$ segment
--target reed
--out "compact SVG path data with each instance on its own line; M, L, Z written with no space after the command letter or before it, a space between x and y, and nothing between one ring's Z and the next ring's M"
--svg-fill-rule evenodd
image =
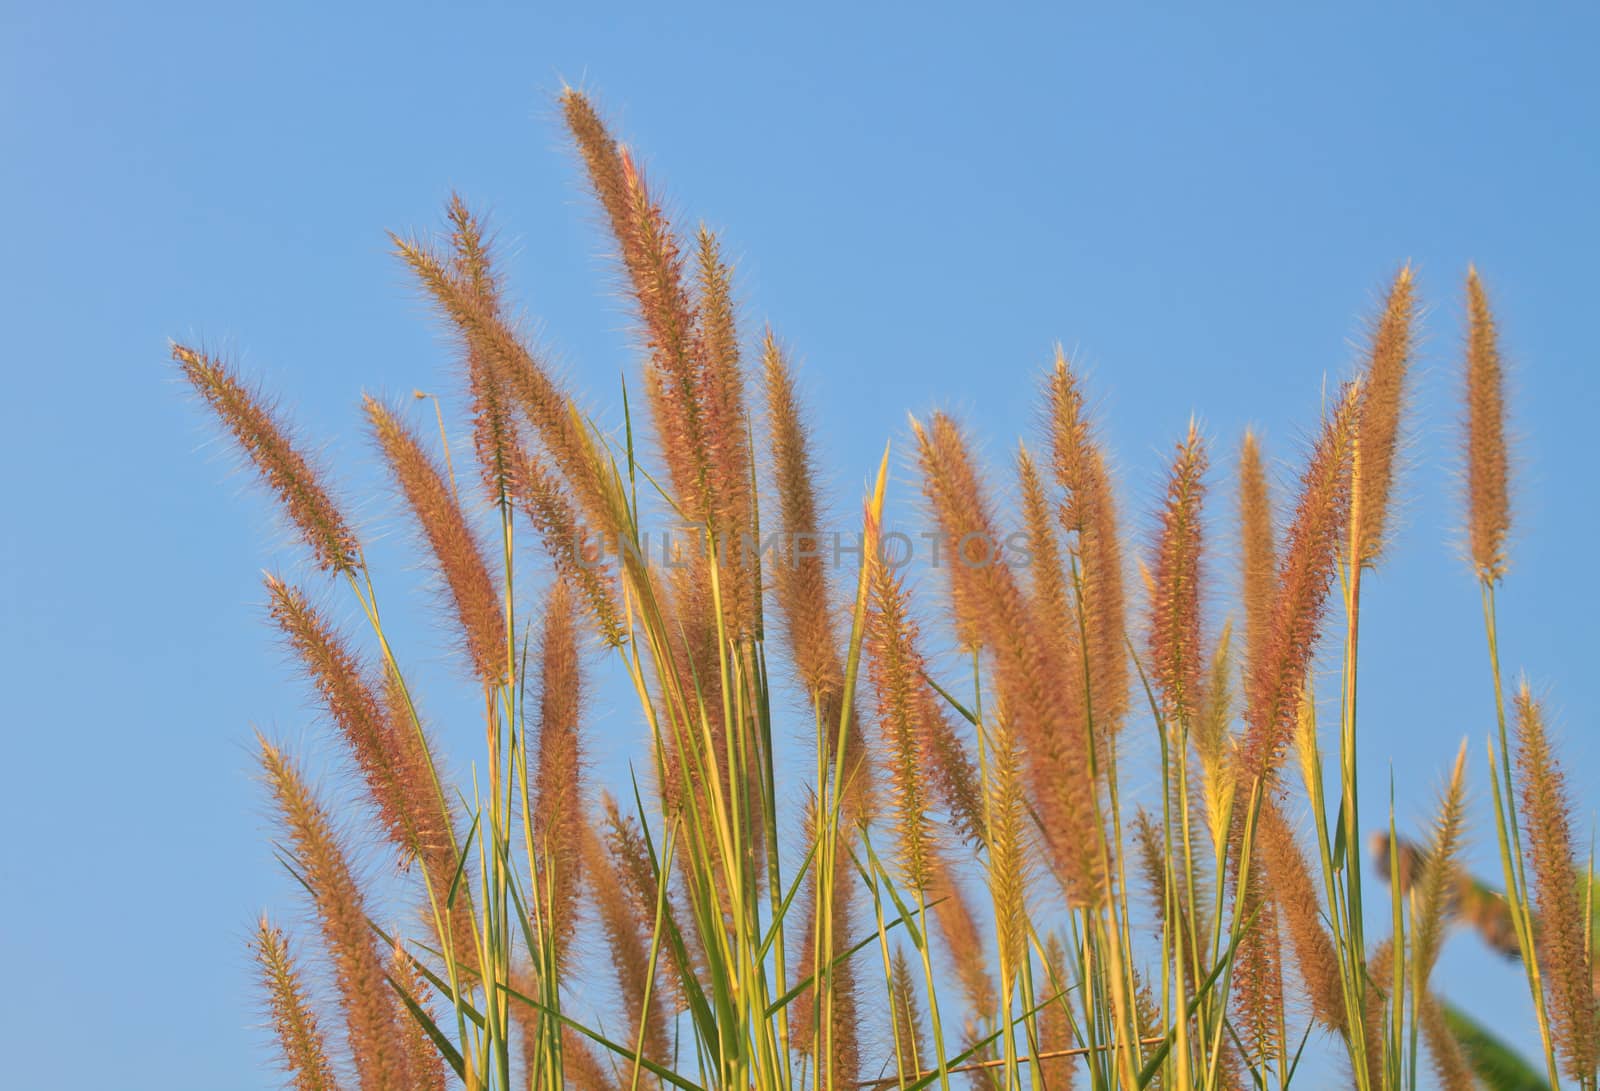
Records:
M524 331L483 220L452 194L441 237L394 238L397 254L451 333L470 442L454 443L443 408L418 425L410 403L363 400L365 423L441 595L440 635L462 649L480 750L461 784L448 779L401 650L419 639L399 629L325 476L279 410L226 362L177 345L176 366L266 485L314 568L332 575L362 624L346 632L320 588L269 575L266 608L361 791L332 810L294 756L259 742L283 862L303 890L311 926L295 941L263 918L249 941L282 1071L298 1089L806 1091L863 1087L1219 1091L1326 1084L1330 1066L1363 1091L1598 1084L1592 878L1580 864L1572 806L1539 701L1503 691L1494 598L1509 574L1510 491L1499 336L1476 271L1467 276L1465 537L1483 603L1497 721L1488 749L1502 889L1465 871L1467 749L1457 755L1427 838L1362 833L1356 772L1362 581L1394 541L1422 285L1408 264L1388 286L1358 375L1324 406L1280 527L1264 453L1253 431L1238 445L1237 530L1217 542L1205 509L1214 443L1193 420L1180 432L1150 520L1128 522L1079 374L1060 351L1041 377L1038 432L1016 447L1014 513L992 485L969 424L941 411L911 421L912 474L939 564L906 568L886 524L890 451L846 527L830 525L814 428L789 351L770 327L752 339L739 323L735 276L714 233L676 228L637 154L614 137L588 96L568 87L559 107L608 235L638 335L643 416L625 392L616 428L590 417ZM1470 930L1523 964L1542 1037L1544 1080L1440 994L1432 972L1454 932ZM594 674L608 664L634 693L644 745L628 783L592 783ZM1386 935L1375 936L1356 851L1369 842L1388 895ZM1321 730L1312 680L1339 665L1337 729ZM1131 527L1147 526L1143 589L1126 582ZM677 555L657 556L646 545L660 523L687 527ZM382 883L352 864L358 850L398 865ZM834 551L832 532L859 529L859 548Z

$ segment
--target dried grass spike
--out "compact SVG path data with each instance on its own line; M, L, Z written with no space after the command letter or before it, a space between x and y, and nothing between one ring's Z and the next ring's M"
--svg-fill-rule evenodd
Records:
M1495 321L1476 269L1469 268L1467 283L1469 324L1466 355L1466 493L1470 557L1481 580L1491 584L1502 580L1508 567L1507 541L1510 525L1509 476L1504 379Z
M1414 277L1409 263L1401 268L1389 291L1383 311L1372 332L1367 365L1362 379L1360 418L1355 431L1354 443L1359 491L1353 503L1356 520L1354 539L1357 562L1368 567L1376 563L1384 546L1395 473L1395 464L1413 346Z
M383 963L368 923L365 900L327 812L311 793L297 768L265 738L259 738L262 765L292 850L295 865L311 896L345 1016L350 1049L362 1091L386 1091L404 1084L405 1059L397 1040L396 1012Z
M1202 507L1207 456L1195 425L1191 422L1187 437L1179 448L1170 472L1153 567L1154 588L1149 652L1169 729L1193 724L1202 698L1205 674L1201 635L1201 601Z
M322 569L337 572L349 572L360 566L360 545L307 456L298 449L287 426L275 417L273 408L258 393L249 389L228 365L200 351L174 343L171 354L194 389L207 402L276 495Z
M407 1010L397 1015L398 1030L409 1078L408 1091L444 1091L447 1081L445 1062L421 1023ZM391 982L396 991L408 998L430 1019L435 1019L432 1006L428 1001L428 986L403 946L396 943L389 961Z
M582 691L577 633L571 597L564 583L557 581L551 587L546 604L539 650L541 669L537 699L538 720L533 827L535 850L545 874L540 897L549 896L549 933L556 947L558 968L565 967L570 956L583 878L581 846L586 825L583 783L583 754L579 725Z
M1245 619L1245 670L1248 677L1264 661L1270 641L1276 597L1277 557L1272 501L1258 440L1254 433L1247 430L1241 448L1239 467L1239 497L1241 585Z
M1550 1013L1552 1042L1574 1080L1593 1079L1600 1056L1600 1010L1594 993L1590 945L1587 938L1587 907L1571 831L1572 810L1564 776L1548 736L1542 705L1523 681L1516 696L1517 730L1517 785L1526 822L1528 852L1538 910L1538 945Z
M309 1001L300 970L291 955L283 932L262 916L251 944L261 977L283 1065L297 1091L337 1091L337 1083L324 1036Z
M1268 645L1258 663L1253 665L1247 692L1246 717L1248 725L1239 763L1241 787L1273 776L1296 725L1301 690L1311 660L1343 546L1350 504L1350 438L1359 401L1359 386L1349 386L1329 414L1302 477L1300 495L1280 566Z
M427 540L463 634L471 662L484 686L499 686L509 677L505 613L481 545L468 521L451 482L429 454L413 431L389 408L368 395L363 406L388 467Z

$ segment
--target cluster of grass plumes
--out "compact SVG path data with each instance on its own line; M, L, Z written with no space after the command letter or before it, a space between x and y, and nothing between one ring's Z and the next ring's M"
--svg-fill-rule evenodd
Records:
M1593 1089L1599 1041L1590 885L1544 713L1524 688L1507 710L1493 613L1509 536L1505 407L1494 324L1476 272L1467 281L1465 526L1484 605L1499 719L1488 747L1505 893L1464 871L1466 751L1453 763L1428 840L1376 837L1389 934L1368 938L1356 772L1361 577L1384 560L1405 426L1420 285L1405 265L1382 300L1361 369L1329 399L1278 525L1262 441L1246 433L1237 451L1234 540L1207 542L1213 446L1193 421L1179 436L1144 549L1129 531L1080 375L1061 352L1044 371L1038 433L1017 447L1013 519L960 420L940 412L912 422L914 466L946 559L930 573L901 567L884 548L888 452L864 501L854 575L826 564L816 454L791 359L771 329L747 344L735 320L731 274L711 231L682 234L587 98L567 90L561 110L612 240L643 357L644 415L609 433L596 424L520 332L483 222L452 196L441 236L395 238L396 251L455 339L471 443L412 425L406 406L365 398L366 423L438 594L447 641L460 648L483 744L468 787L446 783L354 524L278 412L222 360L180 345L173 357L277 499L316 567L342 580L367 628L344 633L307 589L269 576L267 610L360 778L364 824L331 810L281 744L262 739L259 755L280 828L280 859L304 889L315 931L295 941L264 917L250 942L283 1067L299 1089L827 1089L893 1087L1239 1089L1291 1085L1311 1034L1332 1045L1359 1091L1571 1083ZM1524 964L1545 1047L1542 1078L1436 992L1431 971L1458 922ZM608 658L632 685L648 743L631 784L591 784L590 671ZM1335 744L1325 756L1311 677L1333 646L1342 652ZM364 882L350 840L372 829L402 867L398 891ZM675 559L654 555L645 532L658 511L695 529ZM1214 570L1226 554L1239 557L1237 580ZM798 738L815 758L783 765Z

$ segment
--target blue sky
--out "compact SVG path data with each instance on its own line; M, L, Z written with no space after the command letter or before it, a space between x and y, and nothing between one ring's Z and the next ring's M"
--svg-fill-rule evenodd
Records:
M371 467L356 418L360 392L446 388L450 353L387 249L385 230L433 227L452 187L489 212L500 229L513 294L590 404L608 407L637 363L602 241L558 129L553 97L564 79L594 89L685 223L706 219L737 258L748 331L770 320L801 356L825 470L847 515L886 438L897 442L896 495L910 498L905 413L959 412L997 464L1035 423L1037 377L1059 340L1086 366L1134 529L1146 528L1166 453L1195 413L1214 445L1215 566L1228 572L1229 474L1241 429L1259 425L1285 491L1327 383L1352 372L1365 316L1401 261L1415 261L1426 309L1398 542L1364 598L1363 775L1375 821L1393 768L1400 823L1422 822L1460 737L1472 736L1473 860L1494 868L1481 740L1493 721L1476 592L1457 549L1457 395L1464 269L1476 260L1499 309L1519 437L1515 567L1502 596L1506 664L1546 690L1587 827L1596 787L1597 534L1595 253L1600 250L1600 87L1591 64L1600 21L1573 5L1339 5L1335 12L1262 5L1173 13L803 5L785 13L659 5L598 15L480 6L5 5L0 12L0 200L11 211L0 295L6 349L0 651L6 693L0 960L11 983L0 1003L0 1081L14 1087L269 1088L242 940L263 905L296 916L271 858L248 746L253 723L323 754L326 738L261 620L261 568L300 572L296 552L172 375L166 339L204 338L265 379L331 459ZM1527 1042L1521 976L1458 938L1438 971L1443 991ZM426 593L382 502L356 506L395 590L425 621ZM623 702L599 702L592 724L600 750L626 747L638 731ZM443 688L461 683L444 649L420 649ZM463 768L474 743L469 728L451 745ZM372 476L364 467L341 480L356 495Z

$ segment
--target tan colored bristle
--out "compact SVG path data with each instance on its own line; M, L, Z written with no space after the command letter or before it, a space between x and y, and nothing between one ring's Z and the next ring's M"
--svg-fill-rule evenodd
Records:
M913 614L910 593L892 565L882 564L873 570L865 648L870 677L878 703L878 721L886 743L883 764L889 771L892 783L903 776L914 778L914 791L902 795L896 788L896 814L906 814L923 806L930 795L947 811L952 825L966 842L976 845L983 840L984 808L978 775L971 758L943 706L943 701L927 682L927 663L920 649L920 628ZM917 827L926 835L926 822L919 820ZM922 797L913 806L910 796Z
M823 1008L823 998L810 986L800 990L789 1006L791 1039L796 1048L816 1057L814 1086L820 1091L847 1091L860 1082L861 1061L860 1014L855 964L845 953L852 946L854 907L860 884L854 882L849 831L841 827L832 875L827 877L833 888L831 932L832 945L822 942L821 893L821 866L811 868L801 894L801 930L794 979L809 978L818 982L825 974L831 986L831 1020ZM816 839L816 817L813 808L807 816L807 842Z
M1134 847L1155 919L1168 939L1163 949L1177 951L1182 958L1187 972L1193 974L1195 947L1195 938L1188 930L1188 909L1184 892L1169 882L1166 847L1162 830L1141 807L1136 814L1132 829Z
M759 624L760 594L759 552L753 547L756 526L749 424L745 392L745 374L740 355L729 268L723 261L717 237L703 226L697 236L698 298L703 327L701 343L707 433L718 506L714 521L728 573L723 582L723 596L730 630L736 634L755 633Z
M1466 354L1466 493L1470 557L1481 580L1492 584L1504 578L1508 565L1507 540L1510 527L1509 474L1504 379L1496 327L1482 283L1475 269L1469 268L1467 283L1469 325Z
M590 185L606 214L637 307L651 361L646 377L647 396L678 504L692 523L712 523L721 507L708 411L715 399L709 395L699 313L686 288L680 244L630 153L613 138L591 103L582 94L569 88L562 95L564 115L589 177ZM742 444L743 435L721 437Z
M535 798L533 821L535 852L542 856L543 886L539 896L549 899L549 936L556 949L558 969L565 966L570 956L583 877L582 837L586 822L583 783L583 758L579 719L583 702L577 631L571 597L563 581L554 581L548 594L539 646L540 676L537 699L538 723L534 777Z
M1072 644L1076 644L1076 624L1072 616L1061 548L1054 529L1055 519L1034 459L1026 447L1019 444L1017 466L1022 505L1024 532L1027 536L1032 609L1042 626Z
M924 747L929 761L928 780L941 805L948 814L951 825L964 841L975 846L983 842L985 825L982 788L978 769L963 739L957 734L956 725L946 711L944 699L926 685L922 688L922 709L920 719L924 733Z
M1524 680L1516 695L1517 781L1538 910L1538 949L1550 1014L1552 1040L1568 1074L1577 1080L1592 1078L1600 1057L1600 1012L1594 992L1590 947L1587 937L1587 907L1571 830L1572 810L1564 773L1557 762L1547 731L1543 708Z
M474 448L485 493L490 502L499 506L507 502L512 471L512 451L518 443L504 387L484 359L482 351L470 341L464 346L468 388L472 401L473 434ZM497 280L487 238L480 220L469 210L460 196L453 193L446 208L451 231L450 241L456 275L476 299L477 305L487 315L498 315L500 308Z
M588 173L591 186L607 215L614 235L625 236L631 229L627 187L617 143L611 135L589 98L575 89L565 88L561 96L564 118Z
M926 1070L925 1025L916 983L902 947L896 947L891 963L890 988L894 1037L900 1061L907 1076Z
M364 668L347 640L300 590L270 575L266 580L271 617L283 632L363 776L369 796L393 845L408 857L421 857L435 883L447 883L454 870L451 824L435 784L428 744L414 724L402 690L390 694L388 684L382 701L367 680Z
M443 1058L427 1034L423 1024L407 1009L397 1016L399 1038L405 1059L409 1091L445 1091L447 1076ZM408 997L430 1021L436 1018L428 1001L427 985L412 959L401 945L395 944L389 962L391 986L404 997Z
M1225 832L1222 826L1235 793L1232 722L1234 694L1233 689L1232 620L1224 623L1211 656L1210 677L1204 692L1204 703L1191 736L1200 774L1199 786L1206 820L1214 841L1219 844Z
M988 786L987 830L988 880L993 906L997 949L1006 966L1020 966L1026 958L1030 928L1028 902L1034 871L1031 862L1036 843L1029 835L1031 814L1023 777L1023 756L1017 732L1001 720L992 727L991 777Z
M1058 1055L1074 1046L1072 1023L1073 1018L1068 1007L1071 982L1066 973L1066 956L1059 936L1052 931L1045 940L1043 966L1044 971L1035 990L1037 1000L1042 1009L1038 1016L1041 1053L1057 1055L1042 1062L1042 1075L1046 1086L1052 1091L1072 1091L1076 1066L1073 1058Z
M1258 439L1253 432L1246 431L1241 448L1239 467L1239 498L1241 589L1245 620L1245 671L1247 677L1263 663L1270 643L1276 599L1277 553L1272 502Z
M1023 732L1031 783L1040 809L1055 870L1077 904L1096 904L1105 896L1105 838L1095 819L1095 783L1083 725L1064 681L1070 668L1053 654L1057 646L1042 637L1009 565L998 554L1001 539L962 434L950 417L935 413L927 427L914 423L925 493L949 556L945 560L954 614L967 639L993 650L996 686L1009 718ZM975 543L985 550L985 557L972 556L968 547Z
M1475 1091L1480 1085L1458 1039L1448 1026L1442 1005L1436 996L1429 991L1416 996L1417 1017L1439 1091Z
M512 491L535 528L558 573L578 591L601 639L612 647L623 643L626 625L616 595L616 580L613 562L603 552L608 543L594 542L574 507L561 480L532 452L524 449L513 452Z
M327 571L348 572L360 565L359 542L335 504L310 459L297 446L287 425L276 417L273 407L258 393L250 389L227 364L211 356L179 344L172 345L172 356L193 388L206 401L275 494L321 568Z
M624 815L609 792L602 792L602 809L604 816L604 841L627 904L641 933L648 936L653 930L659 902L664 904L665 923L663 935L678 934L692 945L695 933L685 930L679 922L682 918L675 894L669 885L664 900L643 834L635 818ZM687 1007L687 992L683 984L697 972L695 966L680 960L676 947L664 943L661 965L671 967L672 972L663 975L674 1009L680 1011ZM692 960L696 957L696 949L692 948L687 953Z
M916 649L917 624L907 611L908 602L903 585L890 565L879 564L873 569L865 644L870 677L876 698L882 767L887 773L896 852L902 880L914 891L927 891L931 880L931 856L935 849L934 832L929 815L931 800L924 774L929 765L920 720L923 686L921 658Z
M572 1026L566 1025L561 1030L562 1044L561 1048L562 1072L566 1085L578 1091L617 1091L619 1084L609 1056L604 1061L589 1038L580 1033Z
M845 669L835 593L829 573L821 506L818 501L808 432L802 416L792 368L771 329L766 330L762 349L768 438L771 454L771 472L777 494L780 549L768 566L778 611L796 672L808 695L815 701L826 730L829 755L838 753ZM861 730L847 732L843 759L850 790L843 804L850 813L869 813L875 808L873 773Z
M263 915L250 945L258 967L283 1065L296 1091L336 1091L338 1085L318 1019L310 1004L300 969L292 957L284 934Z
M1301 689L1316 643L1329 592L1338 569L1350 505L1350 442L1360 388L1350 385L1330 411L1301 480L1301 491L1280 566L1268 643L1249 678L1246 705L1247 732L1240 755L1239 784L1244 785L1273 776L1296 725Z
M622 160L632 222L631 235L619 241L640 316L651 365L646 388L662 456L668 468L677 505L693 524L710 524L720 507L706 418L707 405L698 314L686 288L680 244L631 157L624 150Z
M1101 748L1112 748L1128 707L1128 676L1123 555L1114 495L1103 449L1095 438L1085 409L1083 395L1062 351L1058 348L1055 363L1048 381L1048 407L1053 469L1065 496L1059 511L1059 523L1076 538L1075 550L1078 562L1078 605L1085 634L1089 685L1088 704Z
M978 920L951 862L941 848L936 845L929 852L930 882L926 897L970 1012L986 1019L996 1010L996 989L990 973L991 956L981 934ZM1020 955L1026 936L1025 912L1020 884L1021 875L1016 875L1015 894L1008 899L1016 904L1006 907L1007 920L1003 922L1009 933L1004 942L1010 943L1013 955Z
M384 745L392 772L394 807L406 829L413 831L411 840L400 847L420 862L431 898L424 903L424 915L430 928L437 931L441 921L449 933L452 955L462 966L477 966L477 948L470 878L458 885L453 908L448 899L461 866L457 845L457 816L441 784L430 738L410 699L403 678L393 669L383 670L382 702L385 724Z
M348 1041L362 1091L383 1091L403 1085L404 1057L396 1042L396 1013L381 957L369 926L365 900L328 814L306 786L298 769L264 737L259 739L262 765L293 853L296 868L310 893L346 1019Z
M454 263L439 256L420 241L391 236L398 254L416 276L430 298L456 326L469 352L475 352L488 373L488 380L504 388L531 425L543 447L573 491L588 522L613 540L622 529L609 466L604 463L587 433L587 425L566 392L503 317L455 272Z
M1281 1062L1285 1044L1282 1037L1284 1007L1283 942L1279 907L1270 895L1266 878L1261 875L1262 855L1257 851L1247 889L1241 893L1239 912L1247 918L1253 916L1254 922L1241 939L1234 969L1234 992L1246 1060L1253 1068Z
M792 368L771 330L764 337L763 352L768 438L772 455L772 473L778 500L778 524L784 547L770 566L775 595L797 671L807 690L825 695L842 689L843 673L833 591L819 541L811 548L797 537L822 533L808 431L801 413Z
M1202 509L1208 455L1192 421L1186 439L1179 447L1171 469L1154 559L1149 655L1169 729L1192 725L1202 699L1205 671L1201 641L1201 597Z
M1310 1002L1313 1017L1326 1028L1343 1033L1347 1025L1338 957L1332 939L1321 920L1321 900L1308 864L1288 824L1275 802L1263 801L1256 830L1256 841L1269 888L1281 914L1281 923L1295 957L1295 964Z
M492 687L502 684L509 676L505 618L500 594L481 545L461 507L453 485L411 429L389 407L367 395L363 404L374 434L391 473L426 538L462 632L469 657L482 684Z
M1358 464L1359 494L1353 500L1356 563L1369 566L1377 561L1384 547L1395 474L1395 465L1406 398L1413 343L1414 277L1409 263L1399 271L1389 291L1383 311L1373 328L1366 367L1361 380L1361 404L1354 439L1355 458Z
M1456 757L1450 780L1435 820L1433 838L1413 903L1413 958L1425 981L1438 956L1448 918L1451 914L1459 870L1457 860L1464 825L1466 744L1464 740Z
M625 1042L637 1042L643 1026L643 1051L646 1058L662 1065L670 1060L666 1005L668 1001L654 985L650 960L654 906L650 907L651 917L646 918L635 912L612 854L594 828L586 823L582 832L587 881L605 938L627 1018ZM649 1008L645 1008L646 989L651 991Z

